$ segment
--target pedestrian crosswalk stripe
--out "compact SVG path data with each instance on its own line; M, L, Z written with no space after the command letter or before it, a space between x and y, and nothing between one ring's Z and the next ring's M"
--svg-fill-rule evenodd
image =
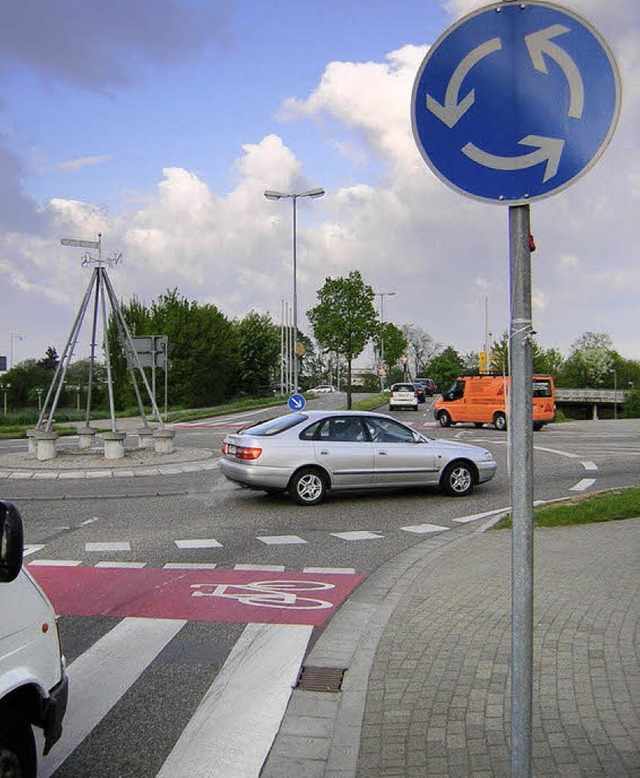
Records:
M223 547L221 543L214 539L210 538L211 539L193 539L175 540L174 543L180 549L196 549L219 548Z
M249 624L235 645L218 675L156 777L171 778L212 775L218 778L257 778L277 733L299 671L313 628L309 626Z
M127 541L119 542L91 542L85 543L85 550L88 552L104 552L127 551L131 551L131 544Z
M186 621L174 619L157 619L125 618L70 665L68 670L71 692L71 701L65 717L62 737L49 754L41 759L38 778L49 778L121 698L158 654L179 631Z

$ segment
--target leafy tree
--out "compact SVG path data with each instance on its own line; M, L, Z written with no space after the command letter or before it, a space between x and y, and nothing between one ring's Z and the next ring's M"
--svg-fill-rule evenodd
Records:
M406 350L407 346L407 341L403 332L391 322L379 323L377 332L374 341L376 350L378 354L384 354L384 364L391 367L396 365Z
M501 375L509 375L509 332L505 330L500 341L496 341L492 344L489 362L490 368L490 372ZM546 368L544 353L534 338L532 338L531 342L533 369L533 373L545 373L549 372Z
M411 324L407 324L402 327L402 331L407 341L407 355L409 360L408 365L409 372L415 377L424 376L427 372L427 366L442 348L442 344L435 341L432 336L421 327Z
M322 347L343 356L347 364L347 407L351 409L351 372L353 359L361 354L369 340L376 335L377 327L377 316L373 301L375 296L372 287L365 283L359 271L353 270L347 278L333 278L327 277L323 286L317 293L319 303L306 314L313 328L315 338Z
M457 377L464 373L464 363L462 357L453 347L449 346L442 351L442 353L436 356L429 362L428 369L429 377L435 380L441 392L446 391L453 383Z
M26 408L37 403L38 389L46 395L54 373L42 364L45 360L26 359L22 361L3 374L2 381L4 386L10 386L8 395L14 408Z
M569 356L566 361L563 372L563 380L567 386L578 388L594 388L602 386L611 378L616 362L611 337L604 333L596 333L587 331L572 344Z
M280 330L274 324L269 314L261 314L251 311L246 317L236 324L240 357L239 378L246 391L251 394L258 394L259 387L268 384L277 371L280 354Z

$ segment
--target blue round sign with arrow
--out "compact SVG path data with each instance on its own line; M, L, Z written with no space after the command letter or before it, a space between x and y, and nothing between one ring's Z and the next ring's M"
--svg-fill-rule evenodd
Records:
M411 105L413 134L423 158L441 180L463 194L487 202L514 204L541 199L565 188L590 169L606 148L616 127L620 108L620 80L615 60L603 38L585 20L570 11L545 2L511 2L505 0L467 15L446 31L430 49L420 67L414 85Z

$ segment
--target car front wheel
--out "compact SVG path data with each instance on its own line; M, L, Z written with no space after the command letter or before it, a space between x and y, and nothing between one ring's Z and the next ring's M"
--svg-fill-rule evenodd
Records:
M463 462L452 462L445 470L441 482L442 487L447 494L455 497L464 496L471 492L475 483L474 473L469 465Z
M328 490L324 476L318 470L311 468L304 468L296 473L292 478L289 487L289 491L294 501L301 505L314 505L320 503L325 497Z
M507 421L505 415L501 413L497 413L494 418L494 425L496 430L502 431L506 430L507 426Z
M438 415L438 421L441 427L447 427L451 426L451 418L449 414L445 411L441 411Z
M0 716L11 715L14 719L10 722L5 720L0 725L0 776L12 778L36 778L36 756L34 736L31 727L23 717L15 711L1 710Z

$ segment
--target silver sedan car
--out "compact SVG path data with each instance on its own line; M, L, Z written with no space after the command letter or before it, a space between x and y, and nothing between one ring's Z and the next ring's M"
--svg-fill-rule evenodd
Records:
M467 444L430 438L384 414L349 411L304 411L278 417L225 436L219 468L227 478L243 486L271 493L286 492L300 505L313 505L321 502L329 491L428 486L437 486L451 496L465 496L478 484L493 479L497 465L491 453L485 449Z

